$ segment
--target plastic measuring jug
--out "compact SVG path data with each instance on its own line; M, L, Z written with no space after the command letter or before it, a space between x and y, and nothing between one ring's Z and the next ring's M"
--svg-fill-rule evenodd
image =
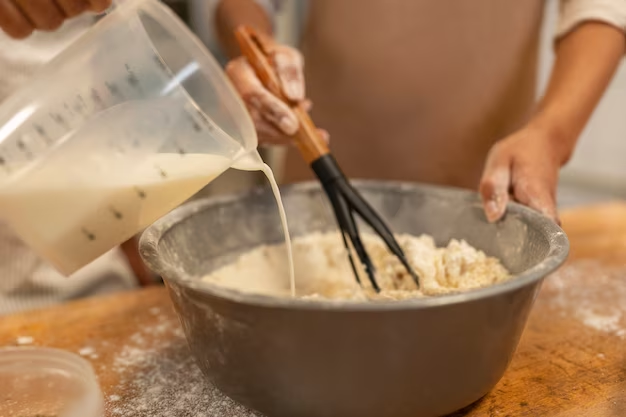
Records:
M157 0L127 0L103 18L90 30L45 67L28 85L0 105L0 214L23 240L64 274L70 274L134 235L187 199L246 155L258 157L256 132L247 111L217 62L177 16Z

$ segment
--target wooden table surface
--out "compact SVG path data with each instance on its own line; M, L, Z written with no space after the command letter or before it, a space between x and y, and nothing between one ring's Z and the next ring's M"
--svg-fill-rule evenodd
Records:
M562 213L563 224L571 242L571 255L566 265L544 283L513 361L502 380L485 398L454 416L601 416L626 417L626 203L612 203L572 210ZM163 416L224 417L257 415L233 403L205 381L190 357L179 325L164 288L158 287L134 292L84 300L45 310L0 319L0 345L32 344L66 349L81 354L93 364L105 396L107 417Z

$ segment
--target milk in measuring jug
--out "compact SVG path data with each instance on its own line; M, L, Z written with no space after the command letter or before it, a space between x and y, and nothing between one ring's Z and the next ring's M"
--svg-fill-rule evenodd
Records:
M0 199L0 209L19 235L41 255L52 263L61 272L69 275L143 229L186 200L227 169L233 161L224 157L205 154L154 154L144 160L133 172L111 169L112 175L90 178L87 171L79 183L44 175L28 176L15 185L4 190Z
M42 256L54 265L60 272L69 275L97 258L115 246L125 241L182 203L230 167L233 160L221 156L206 154L154 154L140 162L140 166L129 172L126 166L113 169L105 176L90 176L90 172L85 172L83 177L73 181L49 175L27 174L12 186L4 188L0 200L0 210L20 236ZM295 282L293 260L286 216L276 181L269 166L257 155L241 157L232 167L242 170L264 172L270 183L276 200L285 237L290 274L290 290L295 297Z

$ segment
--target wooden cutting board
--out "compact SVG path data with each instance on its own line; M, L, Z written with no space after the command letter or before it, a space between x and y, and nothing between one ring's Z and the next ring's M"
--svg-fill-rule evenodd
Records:
M538 298L515 356L503 379L485 398L453 416L554 416L561 417L626 416L626 203L613 203L567 211L562 214L563 225L571 241L571 259L560 271L547 279ZM256 415L227 399L205 381L190 357L181 330L164 288L151 288L134 292L84 300L45 310L7 317L0 320L0 346L31 342L35 345L63 348L81 354L93 364L105 396L107 417L164 416L192 416L239 417Z

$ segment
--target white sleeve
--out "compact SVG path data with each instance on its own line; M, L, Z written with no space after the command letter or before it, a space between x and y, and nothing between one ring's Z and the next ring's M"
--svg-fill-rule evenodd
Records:
M570 32L583 22L590 21L599 21L616 27L622 30L626 33L626 0L560 0L560 15L557 30L557 37L561 37Z

